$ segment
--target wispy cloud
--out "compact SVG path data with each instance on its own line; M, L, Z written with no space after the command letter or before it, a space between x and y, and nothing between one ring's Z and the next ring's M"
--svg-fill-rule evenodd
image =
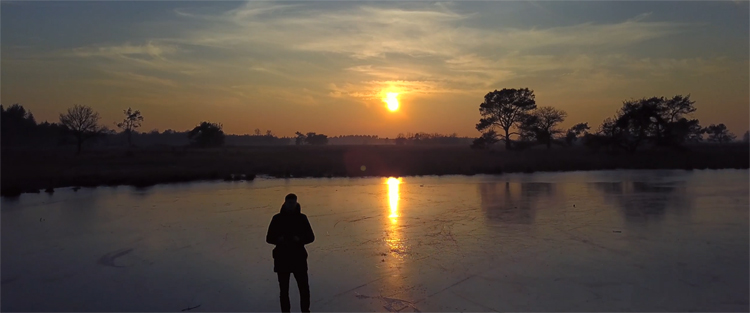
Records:
M129 81L141 84L154 85L158 85L162 87L166 86L169 87L178 87L177 83L169 79L165 79L157 77L133 73L123 72L110 72L110 74L118 78Z
M424 5L418 8L384 8L361 5L339 10L318 10L304 6L288 6L250 2L243 6L220 16L208 17L213 25L201 31L188 34L186 41L192 44L241 50L251 50L259 46L295 53L317 53L339 55L345 59L329 63L339 78L328 78L339 86L352 82L363 89L378 88L382 85L393 85L393 81L412 82L425 88L410 88L404 91L429 90L425 93L454 89L449 86L482 88L518 76L563 66L563 61L582 57L569 55L566 50L584 51L591 48L615 50L648 40L667 36L681 31L687 25L667 22L646 22L647 13L619 23L607 24L584 23L577 25L542 29L496 28L468 27L464 23L476 14L457 13L445 6ZM555 56L537 54L537 49L559 49L561 53ZM285 71L291 75L297 74L293 68L277 69L276 74ZM377 94L376 90L349 94ZM568 63L568 68L582 63Z
M180 16L204 23L204 27L186 32L179 38L157 38L141 45L127 44L108 46L85 47L73 50L78 57L104 57L116 62L132 62L154 70L191 72L211 76L252 81L254 77L263 76L265 80L316 81L311 87L329 91L320 94L345 95L363 99L375 99L382 88L398 88L407 93L427 94L458 90L471 91L483 89L511 79L559 72L560 77L597 72L608 69L652 72L656 69L668 70L690 62L706 63L711 61L661 60L658 66L642 66L647 61L616 57L622 48L684 31L689 25L670 22L648 21L652 13L646 12L624 21L607 24L589 23L547 28L469 27L466 21L474 17L477 13L460 13L445 5L425 5L411 7L358 5L323 10L305 3L292 5L258 2L248 2L238 8L218 14L193 13L183 10L176 11ZM288 62L289 58L301 60L306 57L326 59L325 66L302 62ZM190 47L201 47L212 53L189 54ZM275 54L285 55L286 61L277 60ZM698 70L702 67L689 65L686 70ZM336 90L328 90L331 84L338 86ZM251 55L266 54L265 59Z
M155 44L157 43L149 42L142 45L134 45L127 43L121 45L107 46L92 46L73 49L72 53L77 56L84 57L121 57L146 56L163 59L164 55L173 54L177 52L177 47L173 45Z
M207 18L214 22L208 29L190 34L187 43L229 47L241 47L247 45L267 44L294 50L335 53L358 59L382 57L388 54L403 54L417 57L426 56L456 56L481 47L489 47L502 49L525 50L549 46L570 47L587 47L597 46L620 47L676 33L687 25L667 22L644 22L651 13L645 13L623 22L611 24L601 24L587 23L576 25L543 29L492 28L468 27L463 24L475 14L464 14L451 11L445 7L425 6L420 9L383 8L363 6L332 11L316 10L302 6L281 6L255 2L250 2L243 7L220 16Z
M413 98L440 99L448 95L475 96L496 88L521 87L542 88L546 94L569 93L573 90L595 93L649 81L678 81L703 75L714 77L737 75L737 67L746 66L746 60L729 59L716 55L672 56L650 52L652 45L658 45L695 30L696 24L660 20L656 11L644 10L618 20L608 20L549 23L542 27L533 23L509 23L490 21L481 11L471 10L459 3L310 3L260 2L250 1L230 10L218 12L194 8L173 10L173 33L154 32L153 36L142 41L127 40L93 44L63 51L57 57L72 58L86 68L105 75L101 83L121 81L134 90L137 85L160 88L184 101L215 98L235 104L267 102L317 106L332 103L378 104L384 90L396 90ZM552 12L551 5L530 2L543 12Z

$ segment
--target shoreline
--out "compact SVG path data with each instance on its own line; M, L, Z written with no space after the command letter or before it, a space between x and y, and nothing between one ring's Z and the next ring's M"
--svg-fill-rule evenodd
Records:
M130 151L123 149L92 150L78 156L66 149L2 149L2 197L14 197L24 193L54 192L55 188L75 187L128 186L143 188L159 184L204 181L250 181L260 175L272 178L311 178L398 177L489 174L610 170L701 169L748 169L750 165L750 149L744 144L722 146L701 145L690 147L690 151L651 149L629 154L594 153L581 147L542 149L532 149L521 151L476 151L463 146L335 146L227 147L212 149L197 149L178 147L143 148Z
M384 176L343 176L321 177L308 176L302 177L276 177L265 175L258 175L252 179L229 180L225 179L200 179L184 181L161 182L146 186L138 186L130 184L111 185L71 186L56 187L51 194L61 189L70 189L75 192L81 189L89 189L104 188L131 187L137 189L147 189L152 187L200 183L219 183L223 182L236 183L251 183L259 179L270 181L270 180L305 179L338 179L349 178L372 179L379 178L384 179L392 177L407 178L452 177L465 177L484 176L495 177L507 174L529 174L591 172L624 171L656 171L660 170L669 171L709 171L732 170L750 170L750 168L714 168L692 169L681 169L677 168L669 169L663 168L657 169L651 168L647 169L629 168L619 168L615 169L601 169L579 170L553 171L517 172L508 172L493 174L484 173L470 174L439 174ZM39 190L24 192L19 195L49 193L44 190L40 189ZM13 198L18 196L2 196L2 198Z

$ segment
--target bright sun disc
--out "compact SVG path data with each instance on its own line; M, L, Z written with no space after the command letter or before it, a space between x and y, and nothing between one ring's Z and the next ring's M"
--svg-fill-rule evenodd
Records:
M394 111L398 110L399 106L398 98L398 93L395 93L391 92L386 94L386 96L383 100L387 105L388 110L393 111Z

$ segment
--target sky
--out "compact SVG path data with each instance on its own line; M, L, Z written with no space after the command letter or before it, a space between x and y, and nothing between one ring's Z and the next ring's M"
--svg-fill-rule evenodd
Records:
M1 1L0 6L0 102L6 106L17 102L33 112L38 121L57 121L59 114L76 103L90 106L100 113L103 124L113 128L128 107L141 111L145 119L140 130L189 130L202 121L222 123L226 133L242 134L268 130L279 136L291 136L297 131L332 135L361 134L394 137L399 133L424 132L478 137L479 105L487 92L508 88L529 88L535 91L537 106L551 106L568 112L562 129L586 121L595 130L605 118L613 116L624 100L655 96L691 95L698 110L692 115L704 125L723 123L740 137L750 125L749 7L747 1L624 1L595 1L375 2L357 1L293 2L61 1L51 2ZM391 112L383 100L390 93L398 93L399 110Z

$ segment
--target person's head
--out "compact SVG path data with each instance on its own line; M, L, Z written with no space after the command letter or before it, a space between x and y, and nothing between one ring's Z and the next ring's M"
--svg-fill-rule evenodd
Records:
M297 201L297 196L295 194L291 193L285 196L285 202L290 203L296 203Z
M285 198L285 201L281 209L281 213L290 214L297 213L301 213L301 207L297 201L297 196L294 194L289 193Z

